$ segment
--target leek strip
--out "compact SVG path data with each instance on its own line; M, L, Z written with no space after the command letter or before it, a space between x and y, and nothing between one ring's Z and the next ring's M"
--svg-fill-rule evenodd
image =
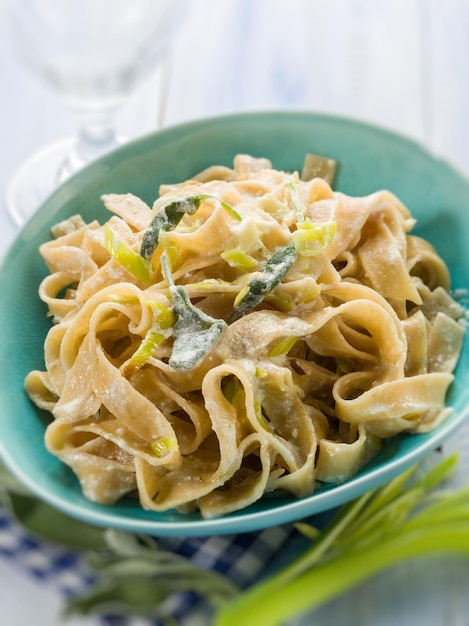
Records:
M152 309L154 318L153 323L146 333L140 345L131 358L125 367L124 374L132 370L141 368L153 355L157 348L162 342L162 341L170 336L171 332L167 332L174 326L174 316L172 311L166 307L156 302L148 302L147 305Z
M332 221L331 222L313 223L309 219L297 223L297 230L292 235L293 241L298 254L305 256L315 256L325 251L331 244L336 232L336 222Z
M165 338L165 335L152 329L150 329L146 334L138 348L126 366L124 372L124 374L130 371L139 369L148 362L148 361L153 355L158 347Z
M178 443L176 439L167 437L165 438L161 438L153 442L150 447L154 455L159 458L163 457L170 453L170 452L178 449Z
M245 271L251 271L257 268L258 262L255 258L247 254L239 249L230 249L232 250L227 250L220 255L222 259L226 261L231 267Z
M267 355L269 357L274 357L286 355L292 348L298 340L300 338L293 336L295 337L289 337L282 340L275 344L269 351Z
M304 221L303 208L299 198L297 186L293 182L289 182L286 186L288 189L294 205L297 216L297 223L303 223Z
M256 418L258 423L262 428L268 432L273 433L274 431L270 423L268 422L263 413L262 408L261 394L257 394L254 403L254 409Z
M270 294L265 297L264 301L277 310L282 312L287 313L291 311L295 308L295 303L291 298L287 297L283 297L279 295L275 294Z
M110 227L106 226L104 230L104 245L113 258L139 281L149 286L155 282L154 272L152 264L147 260L131 249L126 243L122 241Z
M335 159L314 154L307 154L305 158L300 180L307 181L317 178L323 178L329 185L333 184L338 163Z

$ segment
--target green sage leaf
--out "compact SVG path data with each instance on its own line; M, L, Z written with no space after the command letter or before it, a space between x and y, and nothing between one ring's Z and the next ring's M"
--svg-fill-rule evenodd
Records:
M168 364L175 369L188 370L192 368L206 356L227 326L224 320L211 317L193 305L184 286L174 284L166 255L164 252L161 258L163 274L169 286L172 302L172 309L175 316L174 333L174 342L170 359Z
M241 217L229 204L210 194L200 194L192 196L176 199L160 209L155 215L143 236L140 253L145 259L150 260L158 245L159 236L161 232L171 230L175 228L185 214L192 215L197 211L203 201L207 199L213 199L218 200L229 215L240 222Z
M9 493L9 499L11 511L21 525L32 534L37 537L75 550L100 550L106 547L103 529L85 523L70 517L45 503L31 496Z
M282 280L299 256L292 241L289 244L281 248L274 253L267 263L261 275L255 278L248 284L245 292L240 300L236 302L234 310L228 321L229 324L239 319L251 311L269 295Z

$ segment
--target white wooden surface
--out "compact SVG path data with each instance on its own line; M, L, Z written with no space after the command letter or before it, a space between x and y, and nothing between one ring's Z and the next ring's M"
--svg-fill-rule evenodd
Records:
M469 173L469 2L465 0L327 0L186 0L188 16L174 43L167 74L158 68L129 98L118 116L119 130L130 138L152 131L160 124L171 125L188 120L231 112L274 109L299 109L342 114L382 125L417 139L443 158L451 160L462 172ZM302 620L301 625L331 623L335 626L469 626L469 561L459 557L421 561L396 567ZM74 119L48 89L18 62L4 38L0 36L0 190L0 248L2 256L17 232L2 199L14 170L25 157L48 142L74 131ZM21 572L12 570L12 563L0 560L0 601L3 626L22 626L30 622L33 604L35 626L57 625L55 589L40 587ZM469 471L468 427L447 446L460 449L462 461L457 483L466 482Z

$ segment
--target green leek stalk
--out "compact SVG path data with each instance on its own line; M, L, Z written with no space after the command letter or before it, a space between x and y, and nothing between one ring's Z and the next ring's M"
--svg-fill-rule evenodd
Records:
M432 553L447 552L463 553L469 555L469 529L467 521L450 523L422 531L416 530L359 551L350 553L308 571L285 585L283 574L237 598L220 611L215 622L216 626L237 626L242 623L251 623L257 626L280 626L295 616L320 605L362 582L382 570L401 561Z
M416 468L411 468L383 487L375 490L342 507L322 533L302 523L298 525L305 535L313 539L312 545L290 565L278 573L241 594L220 609L214 618L214 626L237 626L242 623L256 624L256 626L283 626L296 616L318 607L343 592L356 586L380 571L402 561L432 554L447 553L469 554L469 489L428 495L429 491L447 475L457 461L454 455L438 464L409 487L404 485Z

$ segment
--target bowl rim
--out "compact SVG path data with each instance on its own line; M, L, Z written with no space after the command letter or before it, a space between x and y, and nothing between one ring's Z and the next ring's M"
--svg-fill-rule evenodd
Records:
M461 426L469 415L469 407L452 417L422 439L423 443L410 451L351 478L344 483L324 492L318 491L310 495L267 510L249 512L249 508L219 518L175 521L121 516L119 506L105 507L92 504L86 508L66 500L61 496L45 489L19 467L10 453L6 442L0 440L0 457L8 468L41 499L65 513L91 524L169 536L200 536L212 534L225 534L260 530L267 527L286 523L333 508L386 481L420 460L437 447ZM197 129L218 124L236 123L268 117L288 123L292 120L323 120L369 132L406 144L411 150L426 154L433 161L439 163L469 186L469 178L455 168L448 160L438 157L421 142L380 125L341 115L298 110L268 110L248 112L231 113L189 120L141 136L104 155L69 178L42 203L38 210L20 230L3 259L0 268L0 280L12 252L29 230L34 231L40 226L48 206L58 198L63 189L87 177L89 173L114 161L122 162L129 150L137 148L144 149L155 141L164 144L165 138Z

